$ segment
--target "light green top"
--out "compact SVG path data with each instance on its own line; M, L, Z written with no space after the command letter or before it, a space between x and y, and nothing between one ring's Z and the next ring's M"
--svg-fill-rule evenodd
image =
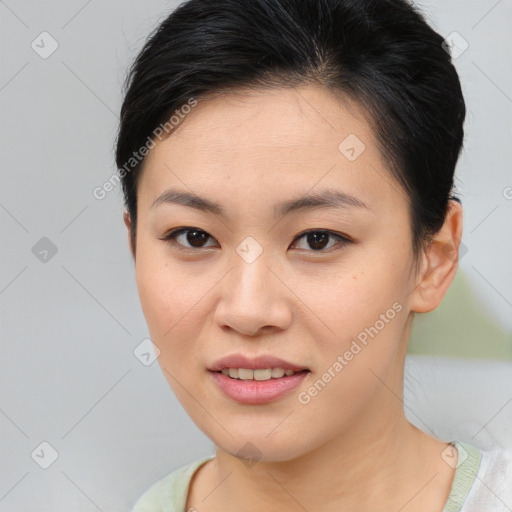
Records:
M211 455L190 463L177 469L152 485L139 499L134 506L131 512L185 512L186 503L190 482L197 469L215 456ZM476 477L482 457L481 450L464 442L452 441L450 444L456 447L459 454L459 464L456 469L448 499L442 512L463 512L463 505ZM467 458L464 457L467 452Z
M477 448L466 443L456 441L452 441L450 444L456 447L459 454L459 464L456 469L450 492L446 503L442 512L461 512L465 501L474 482L479 468L482 457L482 452ZM461 445L467 454L467 459L464 460L461 456Z

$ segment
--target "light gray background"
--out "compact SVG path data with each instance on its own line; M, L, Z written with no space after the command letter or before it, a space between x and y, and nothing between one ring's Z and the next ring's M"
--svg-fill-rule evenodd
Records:
M0 411L0 511L125 511L148 485L176 467L214 451L212 443L194 426L171 392L156 362L145 367L132 352L149 335L140 308L122 215L121 190L119 186L100 201L91 193L116 171L112 158L125 71L151 31L177 3L161 0L0 1L1 72L0 81L2 187L0 192L1 254L0 291L1 325ZM465 147L457 171L457 184L465 210L463 243L469 248L461 263L477 288L482 305L502 326L512 330L512 239L511 234L512 198L511 145L512 137L511 37L512 5L511 0L434 0L419 3L435 28L445 37L456 30L470 46L455 62L460 74L468 110ZM58 453L58 459L44 471L30 456L46 440ZM60 46L45 60L30 45L44 31L48 31ZM58 252L44 263L31 250L42 237L50 238ZM39 448L39 462L50 453Z

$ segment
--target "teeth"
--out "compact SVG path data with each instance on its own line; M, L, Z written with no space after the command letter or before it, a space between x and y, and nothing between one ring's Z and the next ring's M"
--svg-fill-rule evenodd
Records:
M281 368L274 368L271 370L271 374L272 378L280 378L285 374L285 370Z
M273 377L271 376L272 370L270 369L258 369L253 371L254 380L262 381L265 380L269 380Z
M247 369L242 368L238 369L238 375L239 379L244 380L254 379L253 378L253 370L251 369Z
M234 379L245 380L251 380L264 381L283 377L285 375L290 376L296 373L292 370L284 370L283 368L275 367L277 368L255 369L257 370L241 368L225 368L221 370L221 373Z

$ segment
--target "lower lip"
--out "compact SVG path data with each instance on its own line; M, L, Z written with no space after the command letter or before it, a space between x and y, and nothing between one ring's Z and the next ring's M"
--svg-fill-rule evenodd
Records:
M276 379L272 379L265 381L247 380L233 379L221 373L209 371L223 393L232 399L241 403L252 404L258 404L265 403L279 398L299 386L310 372L302 372Z

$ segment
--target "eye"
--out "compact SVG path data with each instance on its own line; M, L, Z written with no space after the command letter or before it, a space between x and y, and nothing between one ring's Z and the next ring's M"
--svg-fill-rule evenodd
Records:
M313 250L312 252L332 252L323 249L327 248L330 249L336 245L336 243L329 245L329 238L336 239L339 246L337 250L342 248L352 241L346 237L328 230L320 230L309 230L297 236L295 240L300 240L304 238L306 242Z
M204 245L208 238L213 238L206 232L197 228L191 227L184 227L173 230L160 239L167 241L172 244L183 250L190 249L199 249L197 248L212 247ZM187 243L191 245L184 245Z
M216 245L205 245L209 238L216 240L210 235L201 229L193 227L182 227L171 231L165 235L160 239L168 242L181 250L191 250L212 247ZM304 232L297 236L294 241L303 239L313 250L308 252L332 252L329 250L325 250L339 245L339 250L352 241L346 237L328 230L315 229ZM333 242L329 246L329 239Z

